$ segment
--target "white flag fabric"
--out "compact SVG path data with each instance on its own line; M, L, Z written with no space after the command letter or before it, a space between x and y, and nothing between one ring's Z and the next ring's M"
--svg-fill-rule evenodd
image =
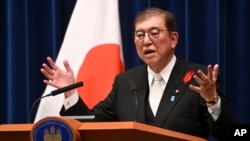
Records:
M67 59L74 72L77 81L83 81L84 85L83 87L77 89L81 99L82 97L90 109L99 101L105 98L111 89L113 81L116 75L124 71L124 70L121 39L119 17L118 0L77 0L76 4L67 29L62 46L56 59L56 63L60 68L65 69L63 65L63 60ZM43 98L40 102L34 122L39 120L48 116L58 116L61 108L63 104L64 96L63 94L60 95ZM44 95L49 93L56 88L54 88L47 86L45 90Z

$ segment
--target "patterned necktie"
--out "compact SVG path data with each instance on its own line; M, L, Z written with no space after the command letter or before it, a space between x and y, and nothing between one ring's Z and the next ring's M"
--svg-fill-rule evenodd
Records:
M161 98L163 94L163 90L162 85L161 83L162 79L161 75L158 73L157 72L154 76L153 83L151 89L151 91L149 97L149 101L151 108L152 111L155 117Z

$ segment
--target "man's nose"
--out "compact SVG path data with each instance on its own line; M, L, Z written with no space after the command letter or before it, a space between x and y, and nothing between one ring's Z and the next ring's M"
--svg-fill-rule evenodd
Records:
M151 38L149 33L145 33L144 40L144 42L152 42Z

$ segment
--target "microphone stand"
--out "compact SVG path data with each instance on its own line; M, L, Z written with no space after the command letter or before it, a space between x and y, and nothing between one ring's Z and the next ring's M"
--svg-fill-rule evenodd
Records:
M32 123L31 120L32 112L34 107L38 102L39 101L43 98L50 96L53 96L64 93L65 92L79 87L83 86L83 82L81 81L76 83L63 87L64 88L60 88L56 90L51 91L51 93L38 98L39 99L35 100L36 101L32 103L34 104L32 104L29 116L29 122Z

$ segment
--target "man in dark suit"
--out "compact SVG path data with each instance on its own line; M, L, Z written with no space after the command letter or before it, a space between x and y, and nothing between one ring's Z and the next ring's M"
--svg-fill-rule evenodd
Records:
M138 14L134 22L134 40L139 57L146 63L144 65L136 67L118 75L114 81L112 90L107 97L92 109L88 109L84 102L79 97L75 90L69 91L65 93L65 101L60 114L63 115L74 115L95 114L95 121L135 121L148 124L159 127L184 133L204 138L208 138L210 131L215 138L222 140L227 140L230 132L230 125L234 124L235 120L230 112L225 99L219 88L218 69L218 63L213 67L210 65L206 66L184 61L176 55L174 50L178 41L178 34L176 30L176 26L174 16L170 12L155 8L148 8ZM43 64L41 71L48 80L44 80L44 83L59 88L74 83L75 79L73 72L65 59L64 64L66 72L61 70L49 56L47 59L50 66ZM154 93L157 81L159 81L158 86L157 93Z

